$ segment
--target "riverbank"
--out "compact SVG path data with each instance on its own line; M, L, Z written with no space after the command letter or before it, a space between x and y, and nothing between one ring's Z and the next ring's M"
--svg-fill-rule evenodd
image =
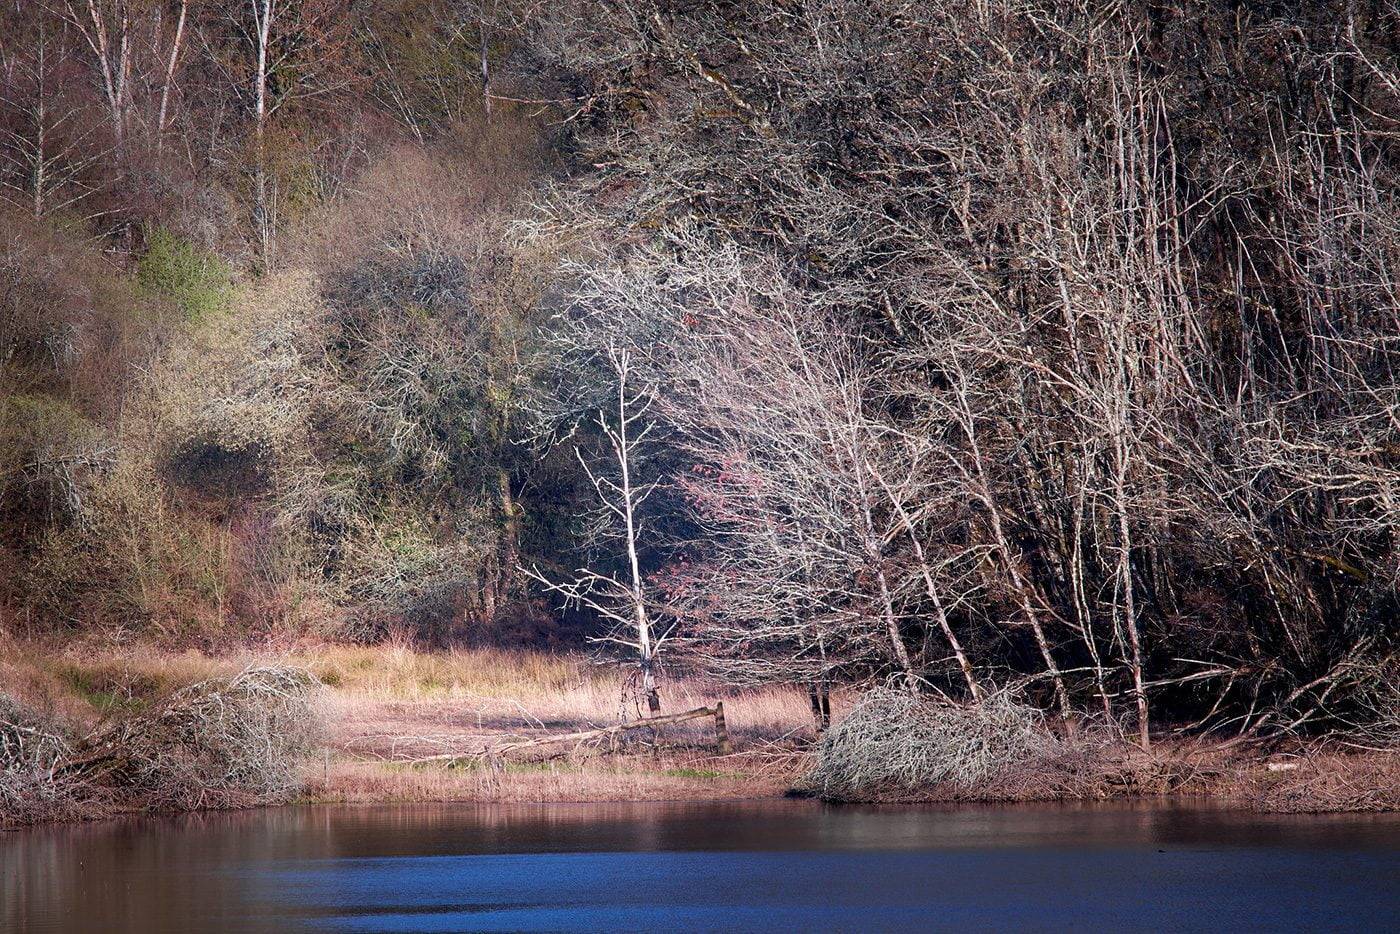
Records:
M730 749L719 751L711 718L613 736L534 746L507 756L484 754L504 745L587 731L636 717L617 670L573 656L483 649L424 652L403 643L369 647L318 645L221 654L160 652L149 647L48 646L10 642L3 646L0 680L14 698L73 737L148 709L186 684L227 678L255 666L303 669L321 683L315 704L321 732L318 750L304 765L294 800L318 803L718 800L780 796L798 786L811 766L814 734L806 693L789 687L737 690L692 677L668 680L664 697L668 713L724 703ZM1277 811L1400 810L1400 754L1346 748L1221 746L1188 739L1168 739L1147 753L1117 742L1074 746L1073 759L1000 777L971 789L933 786L875 796L888 801L1084 800L1171 795L1207 796L1238 807ZM105 814L125 809L128 803L108 797L100 807ZM838 720L850 699L835 697Z
M487 757L481 754L499 746L604 727L638 715L625 696L619 670L577 656L484 649L426 652L402 643L375 646L303 645L282 649L242 650L216 655L163 651L147 646L46 645L11 641L0 645L0 680L5 692L63 735L78 738L124 717L139 716L184 686L229 678L249 668L303 669L320 683L314 706L320 726L320 750L306 762L297 801L322 802L718 800L782 795L800 774L813 735L806 694L786 686L738 691L696 678L669 679L664 696L667 713L726 703L729 751L717 751L712 718L637 731L608 743L585 742L543 746L527 756ZM121 811L124 803L105 797L100 812ZM455 752L462 758L444 762L441 757ZM56 810L54 817L83 816Z

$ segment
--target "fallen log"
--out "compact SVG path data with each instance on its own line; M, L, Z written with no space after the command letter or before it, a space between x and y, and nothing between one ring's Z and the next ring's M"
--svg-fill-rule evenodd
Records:
M467 752L444 753L410 760L413 764L433 762L451 762L472 758L495 758L518 750L569 742L580 743L601 738L620 735L628 731L655 727L708 717L714 717L716 728L716 744L720 754L727 754L731 750L722 702L717 702L714 707L704 707L678 713L646 718L599 728L506 743L485 749L479 753Z

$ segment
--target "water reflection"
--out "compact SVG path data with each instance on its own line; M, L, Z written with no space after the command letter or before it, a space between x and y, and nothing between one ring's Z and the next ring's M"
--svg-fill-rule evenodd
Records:
M626 930L665 926L688 930L816 929L1043 928L1384 928L1400 918L1400 816L1268 816L1221 811L1190 804L991 808L827 808L810 802L765 801L697 804L453 805L299 808L39 829L0 837L0 927L7 931Z

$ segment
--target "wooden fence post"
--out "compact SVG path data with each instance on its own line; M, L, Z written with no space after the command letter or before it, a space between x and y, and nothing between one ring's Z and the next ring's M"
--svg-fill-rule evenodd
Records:
M727 729L722 701L717 701L714 708L714 714L718 755L729 755L732 749Z

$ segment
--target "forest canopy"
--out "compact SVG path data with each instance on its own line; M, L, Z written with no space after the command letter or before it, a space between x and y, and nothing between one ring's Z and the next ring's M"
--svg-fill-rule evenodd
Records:
M580 643L636 659L648 693L671 665L701 668L733 683L800 683L821 703L833 686L881 684L966 702L1008 687L1058 717L1095 716L1140 740L1165 724L1251 735L1317 730L1383 734L1400 706L1400 292L1396 138L1400 123L1400 10L1393 2L791 0L745 3L693 0L239 0L2 0L0 26L0 620L16 631L221 646L252 638L379 640L392 630L429 642Z

